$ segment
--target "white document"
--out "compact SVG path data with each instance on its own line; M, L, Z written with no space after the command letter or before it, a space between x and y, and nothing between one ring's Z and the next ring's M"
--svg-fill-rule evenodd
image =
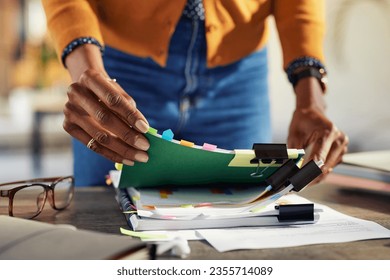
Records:
M390 150L385 150L383 151L371 151L367 152L349 153L343 155L343 163L359 166L371 168L385 171L390 172Z
M214 247L217 251L222 252L241 249L254 249L277 248L298 246L314 244L337 243L371 239L390 238L390 231L382 226L376 223L348 216L338 212L324 205L315 205L323 210L317 223L308 225L281 226L248 228L222 229L217 229L197 230L198 233Z

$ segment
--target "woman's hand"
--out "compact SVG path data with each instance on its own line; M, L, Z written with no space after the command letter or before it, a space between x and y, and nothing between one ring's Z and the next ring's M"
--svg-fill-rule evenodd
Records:
M133 165L135 161L142 162L148 161L148 156L146 152L149 148L149 144L146 138L143 134L148 131L149 125L146 119L136 107L136 103L120 86L115 80L109 78L102 65L100 54L95 46L86 45L78 48L70 54L66 61L67 66L74 82L68 89L68 100L65 106L64 111L65 119L63 125L64 129L71 135L86 145L92 150L115 162L120 162L129 165Z
M332 171L335 166L342 161L342 156L347 152L348 139L346 135L342 132L323 114L317 110L311 109L299 110L299 109L294 112L289 131L288 146L294 148L302 148L306 149L305 161L308 160L323 161L324 165L322 168L323 174L325 175Z
M302 148L306 149L305 161L313 160L325 162L322 168L323 174L316 182L322 180L324 176L331 172L336 165L342 161L343 155L347 152L347 148L349 141L347 136L337 128L335 124L330 121L325 114L325 103L323 99L323 94L318 82L315 78L302 79L298 84L295 89L297 97L297 105L290 124L288 140L288 146L292 148Z

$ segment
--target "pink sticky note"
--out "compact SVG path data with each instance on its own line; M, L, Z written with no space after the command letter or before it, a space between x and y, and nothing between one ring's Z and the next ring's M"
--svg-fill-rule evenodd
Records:
M218 146L210 144L206 143L203 144L203 149L205 150L212 151L218 148L216 147Z

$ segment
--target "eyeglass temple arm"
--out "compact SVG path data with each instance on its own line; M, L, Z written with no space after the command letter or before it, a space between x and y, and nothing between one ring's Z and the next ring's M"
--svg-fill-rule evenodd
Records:
M19 184L31 183L42 182L50 182L52 183L57 181L61 179L72 178L74 177L72 176L66 176L64 177L54 177L40 178L36 178L34 179L17 181L4 183L0 184L0 188L2 186L4 186Z

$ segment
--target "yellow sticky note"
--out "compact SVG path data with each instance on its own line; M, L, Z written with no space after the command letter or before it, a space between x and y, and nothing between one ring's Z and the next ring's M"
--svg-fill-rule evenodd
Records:
M194 146L194 144L195 143L191 142L185 140L181 140L180 142L180 146L181 145L185 146L190 147Z
M235 156L234 157L230 162L228 166L231 167L247 167L256 166L259 164L257 163L250 163L251 160L255 158L255 154L254 150L242 149L235 149L234 152L235 152ZM288 158L290 159L294 159L298 158L299 154L303 150L291 149L287 149ZM259 165L262 167L271 165L272 166L279 166L282 164L276 164L273 162L270 164L265 164L261 162Z
M255 154L254 150L249 150L238 149L234 150L235 154L234 158L231 161L228 166L233 167L244 167L257 166L258 164L256 163L252 164L250 163L251 159L255 158Z
M193 208L193 205L191 204L184 204L179 207L183 208Z
M122 234L134 237L136 237L144 239L168 239L168 236L163 234L156 234L141 232L137 232L125 229L121 227L120 230L120 231Z
M265 206L256 208L250 210L250 212L255 213L262 211L264 208L265 210Z

